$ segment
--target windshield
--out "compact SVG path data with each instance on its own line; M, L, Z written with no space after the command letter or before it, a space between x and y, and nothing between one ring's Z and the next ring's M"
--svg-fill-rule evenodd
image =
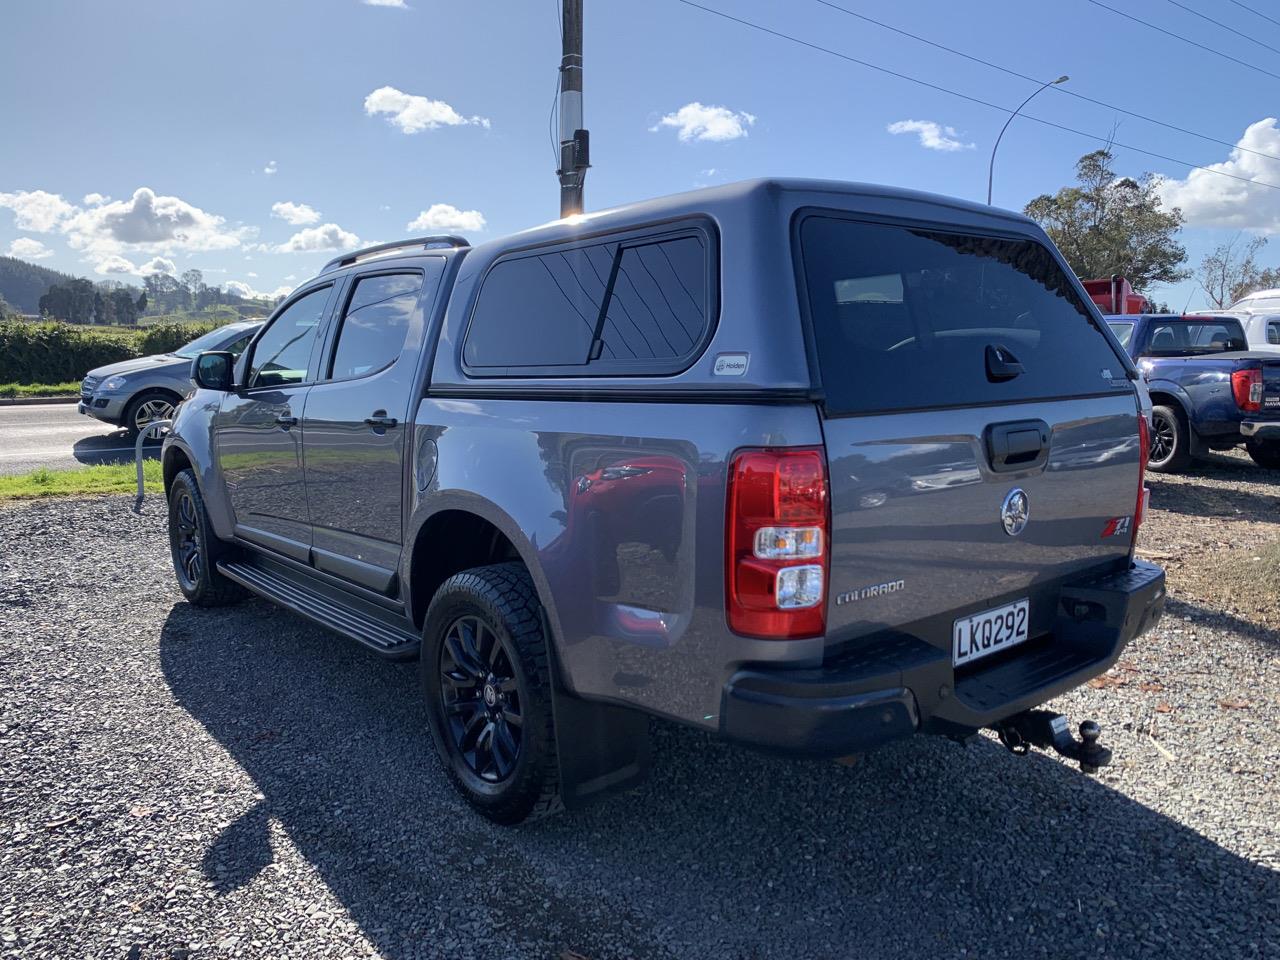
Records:
M1121 345L1127 349L1131 340L1134 323L1130 322L1109 322L1108 326L1119 341Z
M1159 321L1152 325L1149 346L1145 353L1151 356L1188 356L1233 351L1248 350L1248 345L1241 323L1236 320L1196 321L1175 321Z
M223 327L199 337L174 351L174 355L187 359L193 359L202 352L224 349L223 345L227 340L229 335L235 332Z

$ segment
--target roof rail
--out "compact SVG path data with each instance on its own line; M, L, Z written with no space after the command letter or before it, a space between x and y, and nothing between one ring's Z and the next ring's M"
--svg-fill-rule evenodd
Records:
M401 248L418 247L425 249L433 245L443 245L451 247L468 247L472 246L466 239L455 235L433 235L374 245L344 254L329 261L321 270L321 274L343 267L352 265L370 256Z

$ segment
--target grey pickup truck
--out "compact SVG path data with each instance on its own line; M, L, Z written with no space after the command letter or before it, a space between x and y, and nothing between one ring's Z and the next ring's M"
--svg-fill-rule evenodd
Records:
M385 656L418 662L429 730L445 772L478 811L511 824L636 784L648 767L651 714L788 757L843 758L919 732L965 740L990 727L1012 751L1050 747L1091 772L1111 758L1092 719L1074 728L1041 704L1106 670L1129 642L1158 622L1166 597L1163 571L1133 556L1144 508L1148 415L1134 366L1042 230L1019 215L927 194L849 183L760 179L569 218L474 247L456 236L418 238L340 256L285 301L240 356L206 351L193 362L194 393L179 406L161 452L175 571L189 602L212 607L254 592Z

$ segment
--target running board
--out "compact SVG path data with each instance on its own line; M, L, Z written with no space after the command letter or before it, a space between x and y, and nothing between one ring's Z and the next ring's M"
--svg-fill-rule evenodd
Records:
M319 585L302 574L296 573L265 558L258 558L253 561L220 562L216 565L220 573L254 593L339 634L360 643L382 656L394 659L408 659L417 655L421 638L403 618L359 599Z

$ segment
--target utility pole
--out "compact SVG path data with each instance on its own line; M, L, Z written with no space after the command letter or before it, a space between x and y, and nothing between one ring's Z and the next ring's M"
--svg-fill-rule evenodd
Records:
M557 172L560 184L560 216L564 217L582 213L584 208L584 180L589 164L589 133L583 127L583 0L562 0L562 58L560 68L559 119L560 166Z

